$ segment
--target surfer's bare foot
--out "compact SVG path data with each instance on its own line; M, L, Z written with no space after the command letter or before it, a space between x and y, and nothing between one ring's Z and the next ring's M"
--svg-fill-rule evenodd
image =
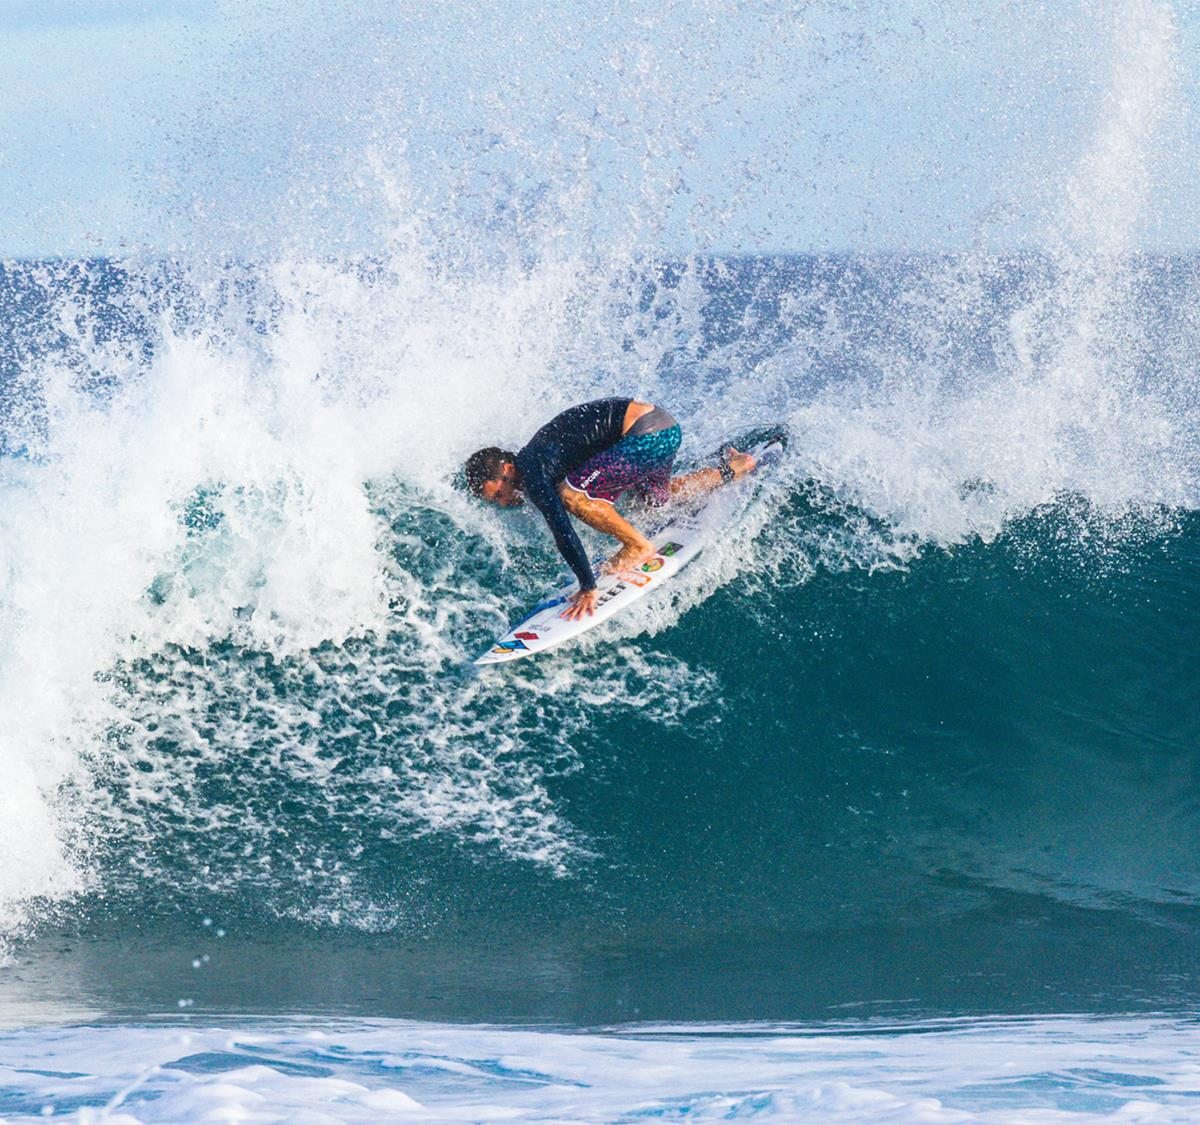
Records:
M756 459L750 454L740 452L731 447L726 461L735 478L739 478L753 471L757 464Z
M610 574L625 570L633 569L655 555L656 551L652 543L647 541L642 544L634 544L626 546L605 562L601 567L601 573Z
M586 591L578 591L569 598L567 606L562 612L560 616L567 620L574 620L594 614L597 598L597 590L594 588Z

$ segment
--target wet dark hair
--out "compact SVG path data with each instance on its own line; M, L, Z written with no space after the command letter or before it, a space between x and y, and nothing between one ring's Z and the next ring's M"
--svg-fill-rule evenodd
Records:
M515 462L517 454L497 447L486 447L475 452L468 459L465 466L465 474L467 486L474 495L480 496L483 485L486 481L498 478L501 474L502 465L507 462Z

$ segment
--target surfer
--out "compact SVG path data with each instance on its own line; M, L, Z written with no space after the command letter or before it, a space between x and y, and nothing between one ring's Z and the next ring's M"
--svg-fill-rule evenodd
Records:
M675 478L670 473L682 437L679 423L662 407L626 398L607 398L566 409L541 428L521 450L515 453L496 447L481 448L468 459L465 470L468 487L479 498L502 507L517 507L528 498L544 515L560 552L579 580L579 590L571 596L562 616L572 620L594 613L597 597L595 576L568 513L593 528L618 539L623 547L600 568L605 574L635 567L656 553L652 542L616 511L615 502L622 493L633 490L656 507L675 497L700 496L753 470L755 462L752 456L731 449L718 467L701 469Z

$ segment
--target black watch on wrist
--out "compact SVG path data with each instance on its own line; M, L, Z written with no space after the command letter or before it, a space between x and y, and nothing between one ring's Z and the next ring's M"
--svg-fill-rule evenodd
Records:
M723 483L729 483L735 479L735 474L733 470L726 459L722 458L718 466L718 470L720 474Z

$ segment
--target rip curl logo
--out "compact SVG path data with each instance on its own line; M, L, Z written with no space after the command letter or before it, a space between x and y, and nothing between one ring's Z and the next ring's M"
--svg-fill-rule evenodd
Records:
M656 557L649 560L642 565L641 569L646 572L653 572L659 570L664 564L664 559L660 557Z
M590 487L601 474L601 470L596 469L583 479L582 484L584 488Z

